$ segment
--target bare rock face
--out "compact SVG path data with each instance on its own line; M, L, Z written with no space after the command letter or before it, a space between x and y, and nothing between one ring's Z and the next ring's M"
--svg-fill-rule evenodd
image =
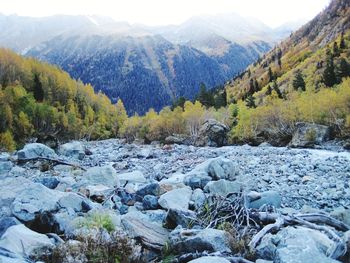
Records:
M309 123L305 123L301 122L302 123L297 123L297 129L293 136L292 140L289 145L292 147L302 147L300 148L308 147L312 147L312 146L321 144L323 142L327 141L330 137L330 128L327 126Z
M200 130L198 138L195 143L196 146L204 146L219 147L227 145L228 141L227 138L227 134L229 130L229 128L225 125L213 119L208 119L210 120L205 121Z

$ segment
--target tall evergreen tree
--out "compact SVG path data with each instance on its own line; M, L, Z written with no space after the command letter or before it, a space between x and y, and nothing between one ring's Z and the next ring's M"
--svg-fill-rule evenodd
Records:
M252 95L250 95L246 98L245 103L246 101L246 106L249 108L256 108L255 99Z
M274 77L271 67L270 68L269 66L268 71L269 82L272 82L274 79Z
M270 95L272 94L272 89L270 85L269 86L268 84L267 89L265 93L265 95L269 96Z
M350 76L350 65L346 60L345 58L341 58L338 66L336 72L337 82L340 83L342 78L344 78Z
M34 97L37 102L42 102L44 99L44 91L42 87L42 84L39 78L38 74L34 74L33 87L33 93Z
M341 38L339 46L340 49L345 49L346 47L344 38L344 34L342 31Z
M336 40L333 45L333 55L336 57L340 55L340 51L337 43Z
M333 57L329 56L327 60L326 67L323 74L323 82L324 82L326 86L331 87L335 84L336 84L337 79L336 78L335 69L334 64Z
M296 91L297 90L301 89L299 90L305 91L305 82L302 74L300 70L298 70L295 74L294 79L292 85L293 83L293 87Z
M277 93L278 97L278 98L282 99L283 97L282 93L279 88L276 82L277 81L274 81L273 86L273 90Z

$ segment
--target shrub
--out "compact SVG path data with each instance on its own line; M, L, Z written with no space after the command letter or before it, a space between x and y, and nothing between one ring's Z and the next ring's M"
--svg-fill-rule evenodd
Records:
M99 213L92 213L94 214L90 214L81 220L79 220L78 225L80 227L86 227L89 229L104 229L109 232L109 233L114 231L115 227L112 220L110 215L109 214Z
M85 263L115 263L142 262L140 259L141 246L136 245L135 241L128 238L123 232L117 231L109 234L104 231L97 231L89 235L80 235L76 237L76 240L70 240L56 247L50 255L46 255L41 258L34 260L40 260L45 262L58 263L78 262Z

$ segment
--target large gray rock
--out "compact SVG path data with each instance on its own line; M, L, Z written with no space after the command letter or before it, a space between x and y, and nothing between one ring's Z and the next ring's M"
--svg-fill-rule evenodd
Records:
M158 223L150 220L149 216L146 215L140 212L130 212L122 216L121 222L124 229L129 236L133 238L139 238L144 246L148 247L148 248L157 250L161 250L166 243L168 239L169 232Z
M185 228L189 228L193 221L196 217L196 213L190 210L170 209L169 208L166 219L166 224L167 228L169 228L173 229L180 225L181 227Z
M195 189L192 194L191 200L193 203L195 209L197 210L201 208L205 204L206 200L206 195L204 193L201 189Z
M33 184L27 188L17 194L17 196L12 203L11 208L12 214L24 222L29 222L35 219L39 215L48 212L54 212L62 208L71 209L76 212L84 211L89 210L89 201L81 196L74 193L66 193L50 189L40 184Z
M210 119L205 121L203 125L201 127L199 133L199 135L195 143L196 146L205 146L220 147L228 144L227 135L229 129L226 125L219 122L213 119Z
M279 193L275 191L267 191L262 193L252 192L251 192L247 194L248 205L247 203L248 208L251 208L258 209L263 206L266 205L272 206L276 208L280 208L281 204L281 197Z
M119 180L117 174L115 170L112 166L108 165L100 167L98 167L98 166L90 168L84 173L83 178L81 182L85 185L103 185L111 187L119 187Z
M10 161L1 161L0 159L0 176L6 174L12 169L13 165L14 164Z
M289 145L292 147L311 147L315 145L316 144L320 144L326 141L330 138L330 128L327 126L309 123L300 122L302 123L296 123L297 129Z
M0 180L0 207L9 207L18 195L18 194L26 189L31 187L35 184L29 180L23 177L8 177Z
M169 239L171 248L178 253L188 253L208 251L209 252L217 252L215 251L224 252L231 252L228 235L228 233L224 231L215 229L209 229L200 230L192 229L184 230L186 229L176 229L170 233Z
M137 171L134 171L126 173L118 174L118 178L120 182L120 184L124 186L125 184L125 188L131 191L135 192L143 185L147 182L147 181L144 175L141 171L135 170Z
M160 196L158 202L161 207L165 209L178 209L187 210L189 207L189 203L191 198L192 192L192 191L189 187L185 187L183 188L175 189L168 192Z
M230 263L230 261L222 257L214 256L204 256L190 261L187 263Z
M17 155L19 160L27 159L31 159L41 157L52 158L56 158L57 156L53 149L50 148L43 144L37 143L32 143L24 146L24 147L22 150L18 151Z
M82 160L85 156L85 149L83 144L82 143L82 142L77 141L73 141L59 146L58 153L67 157Z
M339 262L326 256L326 251L334 246L334 242L321 232L303 227L285 227L275 235L269 234L264 237L256 250L259 257L263 259L273 260L273 262L288 263L300 263L298 262L309 263L319 262L326 263L332 263Z
M4 248L0 247L0 262L3 263L32 263L32 261L30 261L27 259Z
M7 249L10 251L20 255L29 255L27 256L41 255L54 247L55 243L46 236L47 235L37 233L31 230L21 223L20 225L15 225L10 227L3 235L0 240L0 247Z
M20 220L19 222L16 218L12 217L4 217L0 219L0 237L5 233L8 228L14 225L20 224Z
M192 171L188 173L186 177L193 176L208 176L212 178L214 180L225 179L230 180L234 180L238 174L239 172L237 165L232 161L228 159L221 157L216 157L218 158L209 159L201 164L195 167Z
M13 202L11 206L12 213L19 219L25 222L33 221L37 215L44 212L48 212L55 211L59 209L58 202L60 198L64 196L64 193L52 190L51 190L40 184L35 184L30 187L24 190L18 194L16 198Z
M207 184L204 188L204 191L209 193L212 195L219 195L225 197L230 194L236 194L240 193L242 186L242 184L238 182L234 181L230 181L223 179L216 181L212 181Z

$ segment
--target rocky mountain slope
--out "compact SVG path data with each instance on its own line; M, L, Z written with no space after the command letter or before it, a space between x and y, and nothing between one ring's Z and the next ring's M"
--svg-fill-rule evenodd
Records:
M120 97L124 102L129 113L143 113L152 107L158 110L167 105L171 104L174 99L183 96L191 100L198 91L201 82L205 83L209 88L221 84L239 73L261 55L270 49L272 44L284 36L258 21L241 17L235 14L225 15L196 17L178 26L152 27L116 22L109 18L94 16L57 16L42 18L34 18L14 16L0 16L0 27L5 29L0 34L0 45L60 66L74 77L94 86L96 90L103 90L113 101Z
M302 27L264 56L259 62L248 67L245 73L230 82L226 87L229 93L238 99L244 97L249 91L251 80L258 80L259 88L256 92L256 97L263 97L268 85L272 85L274 80L282 92L289 93L292 91L292 81L295 73L299 70L303 73L307 85L309 80L311 88L317 87L322 81L321 76L325 68L325 62L327 59L327 45L334 44L335 40L339 46L339 38L342 33L346 35L349 31L350 27L350 5L349 1L342 0L331 1L329 6L311 21ZM344 51L343 57L347 59L349 58L348 52Z
M0 158L0 227L0 259L4 262L34 262L39 259L45 262L88 262L93 259L114 262L116 257L125 262L263 262L267 260L286 263L295 262L311 263L318 262L348 262L350 212L349 164L350 152L335 152L323 150L306 150L268 147L233 146L218 148L198 148L191 146L134 145L115 140L94 142L73 142L60 146L56 152L42 144L29 144L15 154L1 153ZM241 190L244 194L244 211L241 205ZM268 228L273 226L276 231L269 233ZM250 220L244 217L246 212L250 214ZM218 218L214 214L220 211Z

